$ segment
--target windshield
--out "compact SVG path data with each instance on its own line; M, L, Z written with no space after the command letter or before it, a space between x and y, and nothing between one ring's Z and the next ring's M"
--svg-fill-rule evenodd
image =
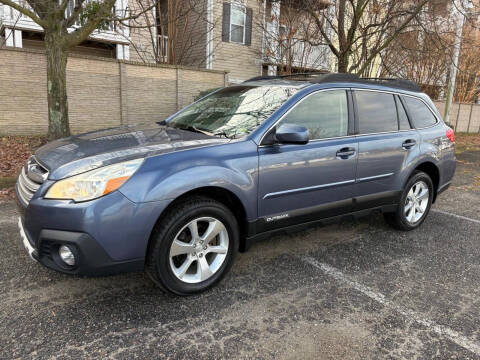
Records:
M173 118L168 121L167 125L178 128L206 133L210 135L224 136L230 138L237 138L249 134L270 116L294 94L297 90L296 88L284 86L252 86L242 85L225 88L195 103Z

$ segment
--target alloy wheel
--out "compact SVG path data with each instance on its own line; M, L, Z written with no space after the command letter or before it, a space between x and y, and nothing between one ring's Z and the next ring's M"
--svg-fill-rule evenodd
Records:
M404 207L404 214L406 219L408 223L413 224L417 223L423 216L428 206L429 200L429 189L427 185L424 181L418 181L411 187L407 195Z
M216 273L221 267L226 259L229 247L229 237L228 232L224 224L218 219L211 217L201 217L191 221L180 230L175 237L170 247L169 258L170 267L174 275L180 280L187 283L199 283L208 279Z

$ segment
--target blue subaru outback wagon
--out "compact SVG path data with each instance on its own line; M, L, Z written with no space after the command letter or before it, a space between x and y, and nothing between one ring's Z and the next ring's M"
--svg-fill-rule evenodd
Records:
M69 274L98 275L145 270L162 289L176 294L185 295L205 290L219 281L231 267L236 251L245 251L252 240L278 230L382 211L388 223L400 230L411 230L421 225L437 196L449 186L455 171L454 133L442 120L432 101L411 81L390 79L365 79L343 74L260 77L212 93L166 119L148 127L128 126L88 133L54 141L38 149L21 171L16 186L21 215L19 225L24 244L31 257L47 267Z

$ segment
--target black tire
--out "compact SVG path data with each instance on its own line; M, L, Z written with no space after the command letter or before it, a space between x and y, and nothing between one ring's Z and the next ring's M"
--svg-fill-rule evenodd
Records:
M193 294L204 291L219 282L230 269L239 246L239 232L237 220L230 210L223 204L212 199L205 197L195 196L173 207L155 228L150 242L146 263L146 272L157 285L164 291L184 296ZM204 281L196 283L188 283L181 280L173 273L170 264L170 248L176 236L184 226L193 220L202 217L213 217L221 221L228 232L229 242L228 250L224 261L220 268L209 278Z
M399 230L406 231L414 230L422 224L429 212L433 201L434 193L434 187L431 178L426 173L419 171L415 171L408 180L400 199L398 206L395 212L384 214L384 218L389 225ZM408 194L413 185L420 181L423 181L427 186L429 191L428 204L421 218L413 224L408 221L404 210Z

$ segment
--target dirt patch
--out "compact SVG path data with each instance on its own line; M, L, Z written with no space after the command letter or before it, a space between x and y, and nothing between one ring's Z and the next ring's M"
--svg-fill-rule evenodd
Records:
M466 165L470 165L479 167L480 165L480 148L479 146L478 150L469 150L459 153L456 154L458 162Z
M476 160L480 162L480 134L471 134L459 133L455 135L456 137L456 154L459 155L465 154L467 156L472 156L470 154L478 154Z

